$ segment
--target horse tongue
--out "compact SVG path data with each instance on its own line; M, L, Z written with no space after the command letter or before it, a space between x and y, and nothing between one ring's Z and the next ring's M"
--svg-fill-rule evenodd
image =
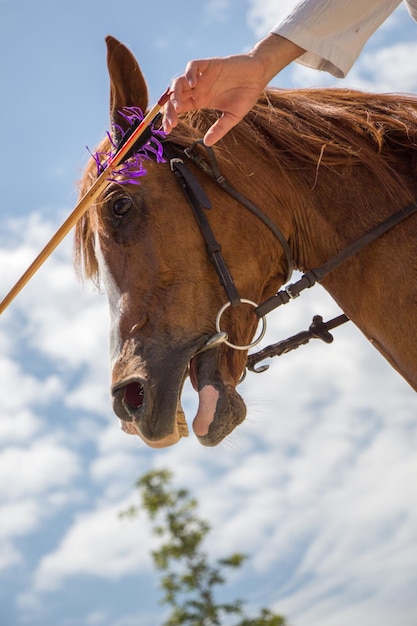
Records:
M211 385L206 385L198 392L199 396L199 403L198 410L193 422L193 428L194 432L198 437L202 437L208 434L209 426L213 421L219 396L219 392Z
M199 399L199 404L197 412L193 422L193 429L195 434L199 437L203 437L208 434L209 428L214 419L218 398L219 400L219 391L211 384L207 384L206 381L214 379L217 362L217 356L214 349L211 353L207 352L197 356L190 362L190 378L194 389L198 391Z

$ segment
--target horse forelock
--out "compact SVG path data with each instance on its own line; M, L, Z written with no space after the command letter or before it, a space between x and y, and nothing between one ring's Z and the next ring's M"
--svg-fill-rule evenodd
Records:
M400 159L406 160L409 168L414 168L417 146L417 100L413 96L393 94L370 94L357 91L340 89L304 89L299 90L268 90L242 122L231 131L226 140L216 147L216 154L221 168L227 175L233 170L235 185L239 185L239 171L245 149L250 150L251 158L258 158L277 168L277 175L293 184L292 172L310 169L313 181L317 179L319 168L334 170L362 165L394 200L404 185L397 167ZM94 250L93 207L81 219L76 226L75 247L75 262L80 274L88 279L98 280L98 265ZM218 116L217 112L202 110L183 115L177 128L171 133L169 140L186 147L201 138ZM97 163L90 158L80 183L80 195L84 195L97 177ZM109 138L105 138L98 147L98 151L110 150ZM247 184L247 176L242 175L242 184Z
M93 218L92 214L94 209L90 207L77 223L75 228L74 249L74 263L77 274L81 279L93 280L97 285L99 282L99 272L98 263L95 252L93 224ZM84 196L94 183L98 176L97 165L96 160L92 157L88 162L79 183L79 194L80 198ZM97 147L97 151L108 151L110 148L110 141L107 136Z

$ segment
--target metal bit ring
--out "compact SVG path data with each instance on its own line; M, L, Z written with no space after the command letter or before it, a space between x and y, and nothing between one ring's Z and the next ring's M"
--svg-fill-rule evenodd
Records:
M248 350L253 347L257 345L263 338L266 332L267 323L264 315L260 318L262 322L262 328L260 333L258 337L250 344L241 346L234 344L230 342L226 339L224 343L231 348L238 350ZM220 326L220 321L223 314L231 304L230 302L226 302L220 309L217 314L216 319L216 328L217 332L222 332ZM241 298L241 304L247 304L251 305L255 308L257 308L258 304L250 300Z

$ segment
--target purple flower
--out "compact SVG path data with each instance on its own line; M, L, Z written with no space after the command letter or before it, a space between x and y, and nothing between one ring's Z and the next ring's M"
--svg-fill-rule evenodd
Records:
M146 169L143 162L147 160L153 160L157 163L165 163L162 141L166 134L161 128L155 128L152 123L150 127L151 132L151 136L144 145L140 146L129 158L110 173L108 179L121 184L140 184L140 178L146 174ZM97 166L97 174L100 175L108 166L117 152L117 146L109 132L107 134L110 144L110 150L92 153L89 151ZM140 122L144 119L144 115L141 109L137 107L126 107L118 113L122 117L129 123L129 127L136 122ZM129 129L125 132L120 126L115 125L114 132L121 136L121 144Z

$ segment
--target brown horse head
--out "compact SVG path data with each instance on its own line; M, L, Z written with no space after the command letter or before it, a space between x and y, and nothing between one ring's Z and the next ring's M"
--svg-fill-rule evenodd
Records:
M100 199L79 224L77 238L83 249L85 265L90 276L98 272L108 295L111 319L110 340L113 406L126 431L139 434L150 446L163 447L175 443L187 429L180 402L182 386L188 373L199 396L199 408L193 424L194 431L203 445L216 445L244 419L246 411L244 403L235 389L244 369L247 353L220 346L201 352L207 341L214 335L216 314L227 299L208 257L205 245L190 208L168 165L146 160L146 176L142 177L139 185L110 182ZM209 218L220 241L230 270L242 297L258 302L266 288L259 281L260 262L252 250L264 240L270 245L271 236L263 231L258 244L254 244L257 225L249 231L241 225L238 204L229 199L226 208L224 194L215 184L204 178L204 188L213 205ZM126 120L118 113L127 107L136 106L146 111L148 104L147 88L138 64L127 48L108 36L108 64L111 86L110 106L112 127L125 130ZM258 325L252 306L244 304L232 312L228 310L221 319L231 340L241 346L249 343ZM82 194L87 191L96 175L91 163L82 181ZM108 140L104 140L98 151L108 150ZM201 136L196 130L193 138Z
M203 349L216 332L216 315L227 299L207 254L206 247L188 203L178 185L168 163L149 158L143 162L146 172L138 185L116 176L77 225L76 248L87 277L101 277L110 303L112 387L114 409L127 432L139 434L150 446L161 447L175 443L187 428L180 402L183 383L188 373L199 396L199 407L192 427L203 445L216 445L245 418L245 405L235 389L245 367L246 353L223 344L208 350ZM416 196L417 103L413 97L330 90L270 90L238 126L216 148L216 157L224 176L278 226L288 242L298 269L311 269L323 263ZM416 328L416 295L409 285L416 285L415 242L410 221L397 227L322 281L347 315L413 386L417 388L417 341L411 339L410 330ZM188 165L213 205L206 213L241 298L258 303L272 295L283 283L288 267L282 247L268 228L194 165ZM124 107L148 108L147 88L137 62L126 47L111 37L107 39L111 94L111 123L117 136L129 126L123 114ZM222 329L228 333L231 344L249 345L258 324L252 306L244 305L228 309L222 318ZM188 147L205 133L217 114L201 111L183 117L168 143ZM97 177L96 161L90 161L80 186L85 195ZM98 154L111 150L108 137L98 148ZM406 267L410 280L397 280ZM384 297L389 284L391 298Z

